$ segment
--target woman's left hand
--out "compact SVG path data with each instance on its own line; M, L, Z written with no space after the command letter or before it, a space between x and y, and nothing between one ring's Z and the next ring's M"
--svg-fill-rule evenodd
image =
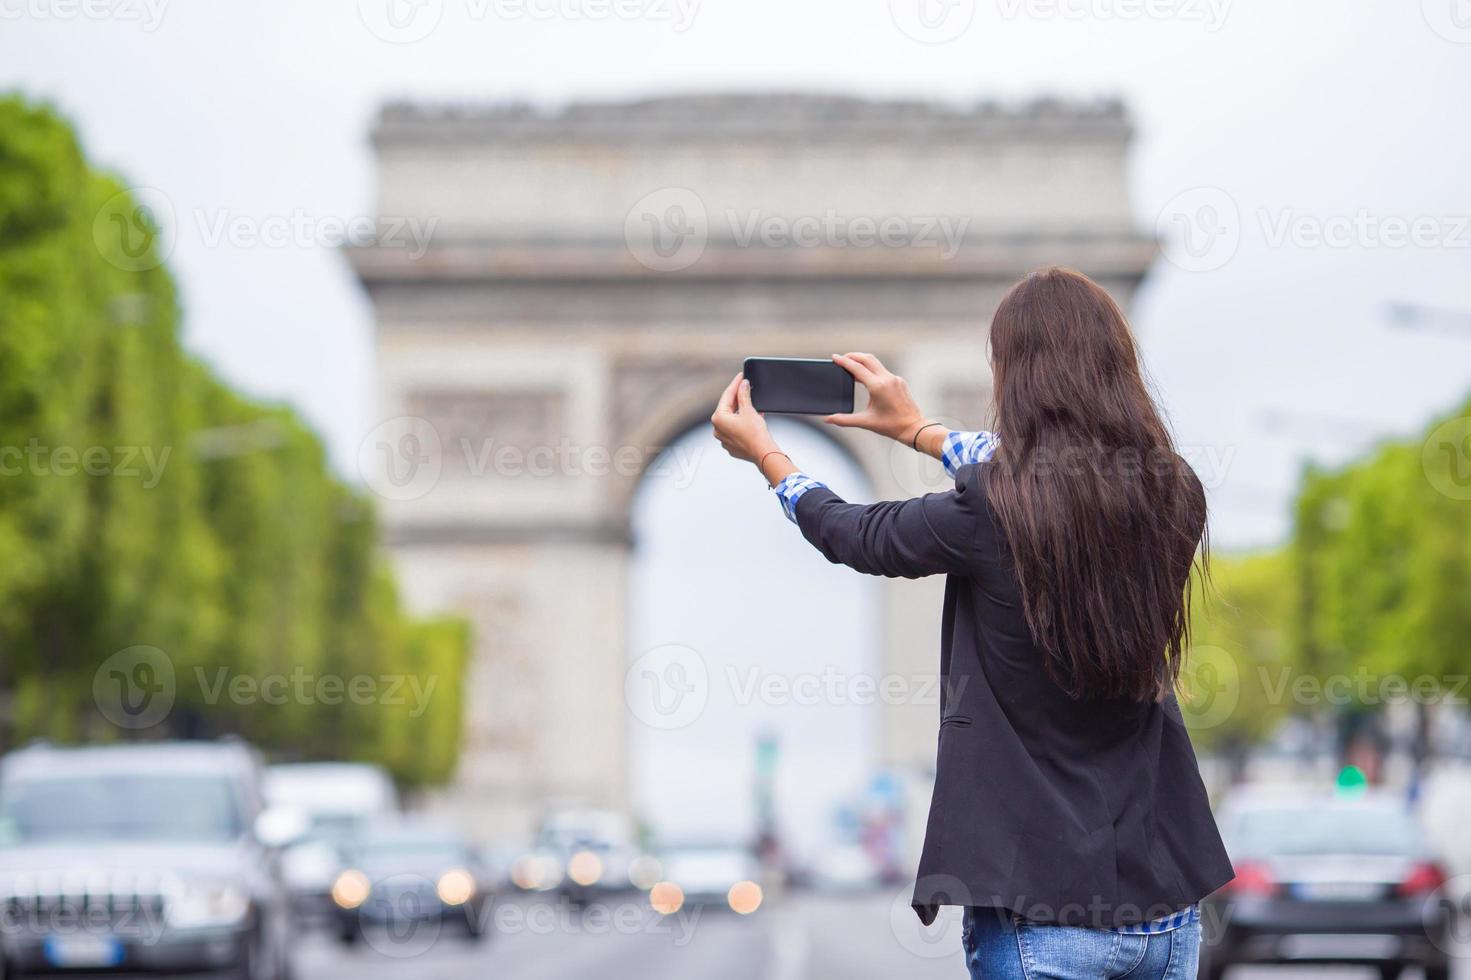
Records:
M742 374L737 374L722 395L711 418L715 436L732 457L759 464L763 455L779 449L769 433L764 417L752 406L749 382L745 381Z

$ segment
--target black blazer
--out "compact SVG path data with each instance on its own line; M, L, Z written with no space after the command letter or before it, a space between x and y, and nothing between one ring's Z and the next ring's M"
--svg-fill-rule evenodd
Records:
M1121 700L1074 701L1051 679L1024 619L1017 581L975 463L959 470L954 491L865 506L848 504L827 488L810 489L797 503L797 519L804 536L830 560L870 574L913 578L946 572L940 667L942 682L936 781L913 901L922 922L930 924L942 904L1005 909L1035 921L1108 928L1150 921L1195 903L1234 877L1214 821L1176 699L1144 704Z

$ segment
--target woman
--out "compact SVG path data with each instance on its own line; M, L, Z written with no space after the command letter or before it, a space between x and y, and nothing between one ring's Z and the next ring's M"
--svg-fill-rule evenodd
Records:
M1189 583L1198 547L1204 564L1205 498L1199 481L1178 454L1144 383L1131 333L1122 312L1103 289L1077 272L1049 268L1028 276L1005 295L989 332L997 416L996 432L955 433L923 416L903 383L870 354L833 355L869 392L869 406L826 422L867 429L940 459L957 484L952 491L865 506L846 503L782 452L751 403L749 384L737 375L712 416L716 436L733 456L756 463L803 535L830 560L873 575L914 577L946 573L940 666L943 677L936 781L913 904L925 925L943 904L965 906L964 948L973 978L1194 978L1200 934L1198 901L1232 878L1173 692L1188 642Z

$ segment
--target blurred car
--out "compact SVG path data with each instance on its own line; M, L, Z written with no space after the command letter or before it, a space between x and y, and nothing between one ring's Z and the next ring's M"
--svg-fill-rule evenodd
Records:
M541 891L557 890L575 905L587 904L602 896L615 895L651 885L657 876L648 872L650 862L637 843L633 823L627 815L614 811L569 809L553 813L542 821L533 850L516 864L512 876L520 887Z
M761 868L750 848L739 843L721 842L686 842L662 849L660 855L664 878L650 889L650 903L656 911L666 915L673 914L682 908L705 907L727 908L744 915L756 912L765 897L760 884Z
M273 852L301 830L305 822L285 811L264 811L257 754L241 743L223 742L74 748L28 747L0 760L0 897L7 926L1 940L8 975L106 970L172 974L227 970L243 980L279 980L288 976L289 900Z
M1441 894L1447 875L1403 800L1367 795L1345 798L1296 794L1285 796L1247 792L1223 808L1220 824L1235 866L1236 879L1207 900L1202 909L1206 934L1199 975L1205 980L1217 980L1230 965L1250 963L1351 963L1377 966L1385 978L1397 976L1405 965L1422 966L1427 980L1448 979L1452 903Z
M366 828L350 842L343 854L343 868L331 887L339 938L348 943L355 942L365 928L381 926L398 927L424 922L463 926L468 936L477 940L486 934L494 896L494 877L475 848L453 829L422 823L392 823Z
M341 848L364 826L399 812L398 794L388 773L380 766L358 763L295 763L270 766L265 773L264 791L270 806L289 807L304 814L310 825L305 835L282 854L282 870L298 916L306 922L331 922L334 906L329 893L341 869Z

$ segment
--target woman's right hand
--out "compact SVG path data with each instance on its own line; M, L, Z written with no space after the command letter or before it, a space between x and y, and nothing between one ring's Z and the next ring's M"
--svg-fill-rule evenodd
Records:
M856 352L832 356L833 360L856 378L868 391L869 403L862 412L829 415L823 421L837 426L862 428L897 440L909 441L926 421L903 379L887 370L876 356L867 353Z

